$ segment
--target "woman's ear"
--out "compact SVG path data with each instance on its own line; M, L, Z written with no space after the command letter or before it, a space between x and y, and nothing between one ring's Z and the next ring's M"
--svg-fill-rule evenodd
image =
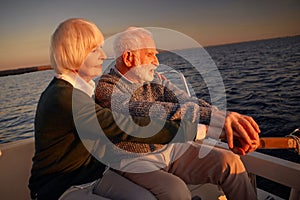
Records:
M123 61L125 65L129 68L134 66L134 56L132 52L128 51L127 51L123 53L122 56Z

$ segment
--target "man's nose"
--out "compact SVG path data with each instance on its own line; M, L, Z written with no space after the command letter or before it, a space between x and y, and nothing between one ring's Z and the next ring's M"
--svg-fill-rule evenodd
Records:
M158 66L159 66L159 62L157 57L155 55L152 63L152 64Z

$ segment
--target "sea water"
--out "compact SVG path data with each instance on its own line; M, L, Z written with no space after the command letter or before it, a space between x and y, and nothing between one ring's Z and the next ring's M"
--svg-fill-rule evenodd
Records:
M224 45L220 46L206 47L205 49L215 64L224 84L225 91L226 109L229 110L252 116L260 126L261 130L261 137L273 136L274 137L282 137L290 133L295 129L300 127L300 36L273 39ZM53 72L48 70L23 74L0 77L0 143L3 143L33 137L34 128L33 125L36 106L41 93L46 87L53 77ZM190 64L179 59L172 60L167 54L162 53L159 57L160 63L167 63L175 69L182 72L188 81L189 85L194 89L196 95L204 99L209 102L211 101L207 88L200 75L195 74ZM300 156L289 150L258 150L265 153L295 162L300 163ZM201 59L193 55L193 49L189 49L184 52L191 59L198 60ZM278 188L269 184L269 188L280 191L282 187ZM288 190L284 186L282 190Z

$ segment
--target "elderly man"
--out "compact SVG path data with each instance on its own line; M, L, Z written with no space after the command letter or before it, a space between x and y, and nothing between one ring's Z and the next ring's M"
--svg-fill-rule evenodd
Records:
M155 75L155 70L158 66L157 52L151 33L142 28L130 27L116 38L114 46L116 57L116 66L100 78L95 92L96 100L101 106L120 112L127 113L133 116L148 116L151 112L151 117L165 118L173 120L187 119L193 122L199 122L208 125L211 120L210 127L221 130L223 134L213 134L212 137L226 138L231 151L200 144L190 141L168 144L162 142L148 145L120 141L115 144L119 147L130 152L147 154L139 159L124 159L124 165L119 169L119 173L149 190L159 199L190 199L190 193L185 184L194 184L211 183L220 185L228 199L245 199L252 200L257 198L255 193L248 179L246 170L237 154L244 155L255 150L259 142L258 135L260 131L258 126L252 118L235 112L224 112L217 109L200 99L190 97L168 81ZM200 149L206 149L210 152L204 157L199 156ZM239 145L233 144L234 139L238 141ZM159 112L163 106L165 113ZM226 120L223 128L222 119ZM194 140L199 136L195 133Z

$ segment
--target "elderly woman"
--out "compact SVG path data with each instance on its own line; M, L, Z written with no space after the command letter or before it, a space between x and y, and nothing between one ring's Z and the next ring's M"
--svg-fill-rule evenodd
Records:
M106 165L90 153L91 149L82 140L90 141L95 148L93 141L102 137L101 132L106 138L118 137L131 142L157 142L170 141L178 129L178 123L167 121L164 126L157 134L146 139L132 136L122 131L115 122L112 113L109 109L105 109L94 103L93 97L94 91L94 83L93 78L101 74L103 61L107 58L102 48L104 39L102 34L95 24L83 19L68 19L60 24L52 35L50 52L51 64L55 72L55 76L41 96L38 103L35 119L35 151L29 184L32 199L112 199L136 199L142 197L146 199L155 199L150 192L109 170L105 171ZM143 124L148 123L149 118L136 118L135 122ZM125 125L129 119L125 116L119 115ZM103 132L96 128L100 124ZM98 123L95 125L95 118ZM101 149L102 146L96 148Z

